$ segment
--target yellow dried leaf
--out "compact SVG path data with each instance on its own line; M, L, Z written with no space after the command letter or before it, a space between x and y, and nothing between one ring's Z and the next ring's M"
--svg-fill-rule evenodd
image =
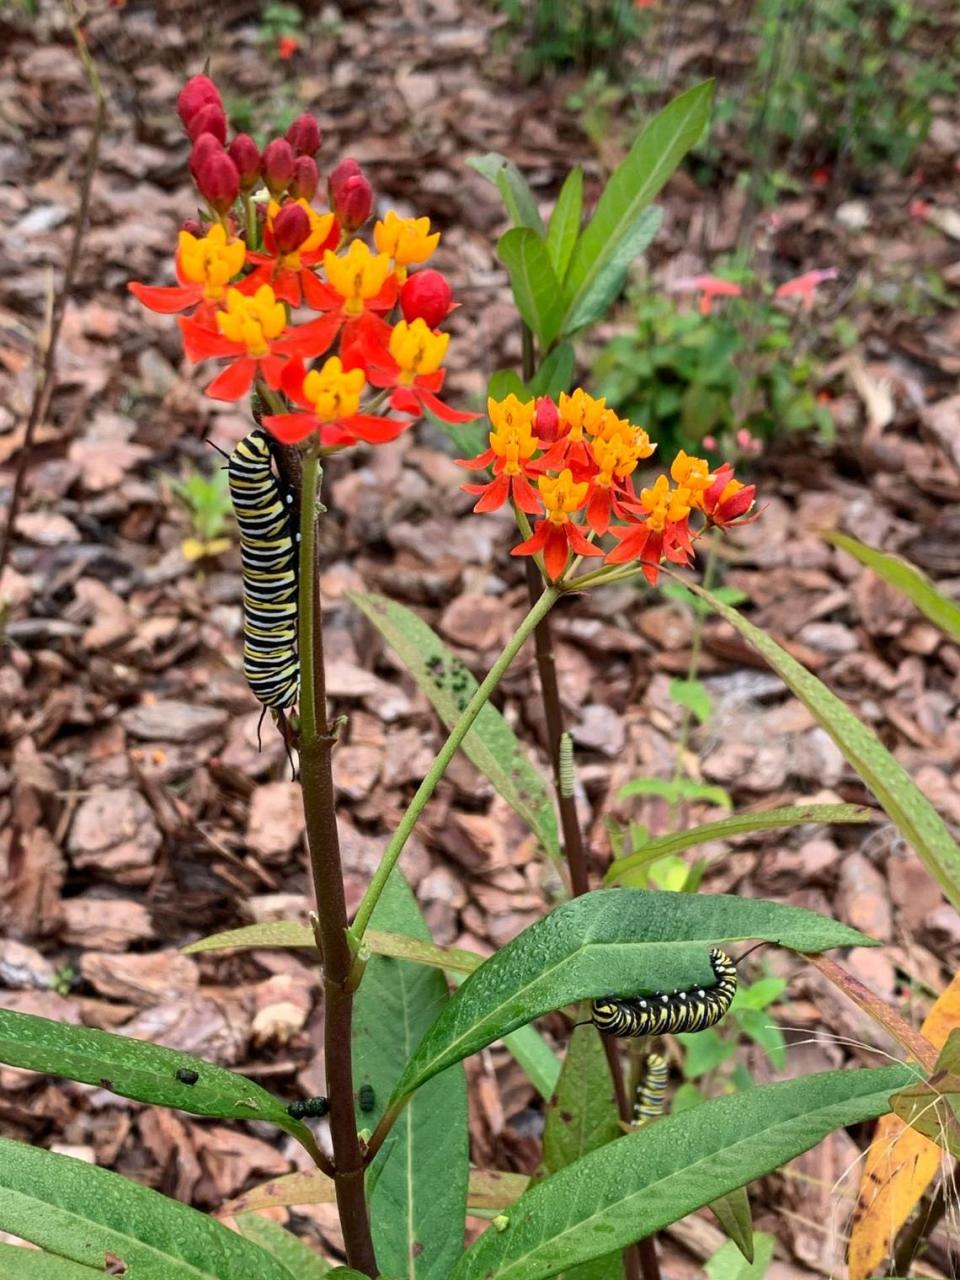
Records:
M896 1115L890 1114L880 1118L873 1142L867 1152L852 1227L848 1256L849 1280L865 1280L890 1256L896 1235L936 1175L944 1154L940 1147L907 1125ZM943 1047L949 1032L960 1025L960 977L958 973L932 1007L921 1029L922 1035L939 1050Z

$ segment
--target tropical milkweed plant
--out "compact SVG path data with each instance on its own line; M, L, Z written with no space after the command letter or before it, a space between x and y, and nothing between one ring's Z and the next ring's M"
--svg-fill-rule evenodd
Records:
M317 555L324 459L342 449L385 446L428 413L455 431L476 433L477 415L451 405L443 387L452 289L429 262L441 235L427 219L388 211L370 226L374 192L355 161L340 160L319 196L319 127L307 114L261 150L248 135L230 137L218 87L202 74L183 86L177 110L192 143L190 167L203 207L171 247L176 284L130 283L142 305L177 317L187 359L211 367L207 396L250 405L250 431L227 460L245 575L245 674L286 740L302 790L316 909L309 927L281 920L195 941L189 951L295 946L313 955L324 1004L324 1096L289 1101L214 1063L160 1045L0 1010L0 1061L203 1117L275 1127L300 1143L314 1169L253 1189L213 1218L97 1166L0 1138L0 1229L38 1248L0 1244L0 1275L35 1280L306 1280L325 1275L447 1280L535 1280L560 1273L657 1278L657 1230L708 1204L747 1257L754 1252L746 1186L830 1133L894 1110L926 1136L953 1142L958 1081L951 1062L820 953L875 943L852 928L798 907L725 895L624 887L637 866L724 835L814 822L870 820L871 810L813 804L738 816L656 839L610 864L604 888L591 885L574 803L576 766L553 674L551 611L562 597L616 581L657 585L733 524L760 518L752 485L694 455L659 458L644 425L621 418L573 380L576 336L607 313L659 222L652 201L706 125L712 88L703 84L678 97L648 123L583 225L581 172L569 175L547 222L518 170L498 156L476 164L501 189L512 225L499 243L523 325L524 368L494 373L479 444L461 463L479 514L508 506L516 517L515 563L526 568L530 608L479 683L422 620L386 597L359 593L354 601L407 664L450 732L399 821L353 919L347 918L331 769L336 726L328 720ZM666 1115L672 1036L714 1026L730 1008L747 942L804 955L900 1040L906 1061L758 1085ZM553 907L490 958L435 945L397 861L453 754L462 749L530 828L561 889ZM727 604L692 586L744 634L827 728L955 906L960 900L959 854L944 824L870 730L782 649ZM536 1180L469 1165L465 1058L503 1039L546 1103L542 1167ZM553 769L549 785L489 698L527 639L534 638ZM335 1200L347 1265L334 1267L260 1209ZM536 1019L559 1009L578 1025L560 1051L536 1030ZM467 1217L488 1223L465 1249Z

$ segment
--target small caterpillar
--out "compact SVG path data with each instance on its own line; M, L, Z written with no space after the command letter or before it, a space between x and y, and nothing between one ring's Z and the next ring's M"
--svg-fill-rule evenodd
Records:
M651 1053L646 1059L643 1076L637 1089L634 1107L634 1125L639 1126L659 1117L664 1113L669 1073L669 1065L666 1059L659 1054Z
M592 1002L590 1019L601 1033L621 1038L703 1031L720 1021L729 1009L737 989L737 967L727 954L717 947L710 951L710 960L716 979L714 986L624 998L608 996Z
M568 799L574 797L575 785L573 742L572 737L568 732L564 732L560 739L558 757L558 772L560 793L563 798Z
M195 1070L188 1068L179 1068L176 1072L176 1077L179 1082L191 1086L197 1083L199 1079L199 1073Z
M357 1096L359 1109L366 1113L373 1111L376 1104L375 1092L373 1088L368 1082L360 1086Z
M328 1099L324 1096L317 1096L289 1104L287 1108L288 1113L294 1120L302 1120L306 1118L321 1118L329 1113L330 1108Z

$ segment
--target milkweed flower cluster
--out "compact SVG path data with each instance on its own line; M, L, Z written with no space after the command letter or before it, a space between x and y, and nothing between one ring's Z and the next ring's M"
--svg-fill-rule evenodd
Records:
M454 307L449 285L441 273L425 266L441 240L426 217L406 218L391 210L372 227L372 246L356 235L373 213L374 191L359 165L348 157L330 171L326 184L327 208L318 207L320 130L315 118L305 113L261 150L250 136L240 133L228 141L228 123L219 91L205 74L189 79L178 97L178 113L192 144L189 167L207 210L181 228L174 258L176 286L156 286L133 281L127 287L144 306L161 313L176 314L189 361L222 361L221 369L205 389L208 397L235 402L255 388L267 389L271 412L262 421L285 444L311 440L328 450L361 441L380 443L395 438L427 410L448 423L462 423L478 416L455 410L440 399L449 336L439 328ZM370 411L388 407L396 417ZM314 314L299 320L302 308Z
M464 490L479 497L473 510L489 513L511 499L526 537L511 553L518 556L541 555L547 576L555 581L564 577L573 557L602 558L605 565L622 566L636 561L651 584L656 583L663 559L682 566L692 563L694 540L703 529L744 523L754 519L755 486L738 481L729 462L712 471L707 460L679 451L669 469L636 491L635 474L640 464L652 456L656 448L643 428L619 417L605 402L578 388L571 395L561 394L557 403L546 397L521 401L515 394L488 402L489 448L475 457L458 463L471 470L492 469L489 481L464 484ZM616 545L604 547L601 541L609 535Z

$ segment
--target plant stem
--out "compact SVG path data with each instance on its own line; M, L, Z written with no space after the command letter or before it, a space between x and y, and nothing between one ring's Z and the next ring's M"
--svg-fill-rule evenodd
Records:
M686 678L688 685L694 683L698 678L702 648L704 624L705 620L702 612L699 608L694 611L694 622L690 656ZM684 758L686 753L693 714L691 707L685 703L682 710L681 726L676 748L673 776L674 783L680 778L684 768ZM711 590L718 560L716 542L710 542L703 577L703 586L705 590ZM676 826L679 808L679 801L677 796L671 801L669 819L671 829Z
M541 618L545 617L560 594L558 587L549 586L540 595L476 691L453 728L410 803L390 841L360 905L350 932L355 945L361 940L380 895L416 822L453 756L510 664Z
M319 462L315 452L303 458L300 524L298 644L300 659L300 748L301 780L310 862L317 907L317 934L323 960L325 1008L324 1045L337 1202L349 1266L374 1277L377 1269L364 1193L364 1168L355 1121L352 1070L352 991L350 980L354 957L347 938L347 921L336 816L331 755L335 737L327 721L321 613L317 580L316 526Z

